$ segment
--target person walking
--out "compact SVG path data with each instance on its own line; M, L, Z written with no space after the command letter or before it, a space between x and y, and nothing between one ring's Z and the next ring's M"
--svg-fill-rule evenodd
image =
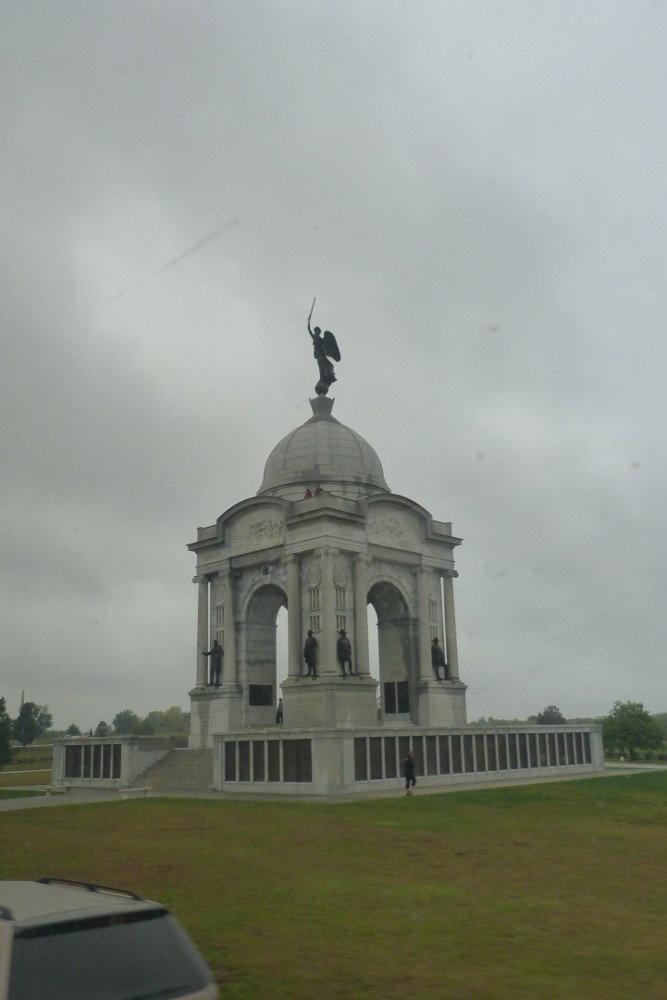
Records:
M412 794L412 789L416 784L416 775L415 777L416 765L414 750L408 750L408 751L404 760L404 771L406 795L411 796Z

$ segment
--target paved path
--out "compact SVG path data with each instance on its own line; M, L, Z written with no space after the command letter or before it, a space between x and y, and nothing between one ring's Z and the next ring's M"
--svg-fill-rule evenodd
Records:
M120 801L120 797L116 791L92 791L84 790L79 792L71 792L53 795L45 794L37 794L24 797L12 798L5 798L0 795L0 812L23 809L38 808L77 804L88 804L103 801ZM2 789L6 791L41 791L40 786L33 786L29 788L22 788Z
M519 778L512 780L484 783L474 782L433 787L418 786L414 796L441 794L458 791L466 791L574 780L584 780L588 778L616 776L620 773L629 775L651 771L667 771L667 764L636 763L609 763L604 771L571 776L556 775L548 778L543 777L534 779ZM204 798L232 801L242 801L246 800L279 802L294 801L302 802L335 803L367 800L381 798L395 798L404 795L403 779L397 779L396 790L386 790L370 795L349 794L334 797L266 795L252 793L190 792L185 790L157 791L153 797ZM0 812L13 810L111 802L117 803L123 801L118 789L93 790L81 789L57 794L35 795L23 798L0 798ZM21 789L17 786L10 790L43 791L45 786L32 786Z
M3 774L8 775L36 774L47 773L51 773L52 768L45 768L43 769L13 770L4 770Z

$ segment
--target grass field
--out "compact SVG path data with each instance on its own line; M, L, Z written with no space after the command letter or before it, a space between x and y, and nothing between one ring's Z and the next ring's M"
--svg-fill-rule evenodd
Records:
M33 770L32 771L23 773L14 773L7 771L0 772L0 789L22 786L46 785L51 783L51 771Z
M43 785L50 784L51 778L52 751L51 746L37 744L28 747L15 749L12 762L4 765L0 771L0 789L14 787L18 785Z
M190 931L219 979L223 998L450 998L454 1000L525 998L585 1000L663 1000L667 995L667 771L550 784L458 792L343 804L238 802L200 799L147 799L1 813L0 818L0 878L35 878L47 873L126 887L166 903Z

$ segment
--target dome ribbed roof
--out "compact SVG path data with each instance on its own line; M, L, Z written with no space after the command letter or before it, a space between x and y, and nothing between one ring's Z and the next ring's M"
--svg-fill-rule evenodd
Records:
M391 492L385 481L381 463L375 451L363 437L331 416L332 400L323 396L311 401L314 416L287 435L274 447L267 460L259 495L267 493L297 499L302 498L305 488L312 489L319 484L328 492L339 493L351 497L358 497L380 492Z

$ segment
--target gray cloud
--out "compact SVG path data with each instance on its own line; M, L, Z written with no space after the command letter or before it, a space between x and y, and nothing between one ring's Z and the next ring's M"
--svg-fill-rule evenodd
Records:
M196 529L259 487L265 458L278 439L308 417L314 374L304 323L314 294L318 319L337 334L342 350L335 414L378 449L391 489L419 501L463 536L457 597L462 673L469 686L469 715L525 715L555 701L567 716L604 713L616 698L642 700L651 711L665 710L665 535L659 502L666 489L662 454L666 179L664 6L593 2L577 11L577 32L563 4L394 2L119 2L112 5L30 0L6 8L0 51L3 76L3 353L1 370L0 690L15 713L21 692L53 708L57 725L92 725L128 706L140 712L186 702L196 659L193 560L184 548Z

